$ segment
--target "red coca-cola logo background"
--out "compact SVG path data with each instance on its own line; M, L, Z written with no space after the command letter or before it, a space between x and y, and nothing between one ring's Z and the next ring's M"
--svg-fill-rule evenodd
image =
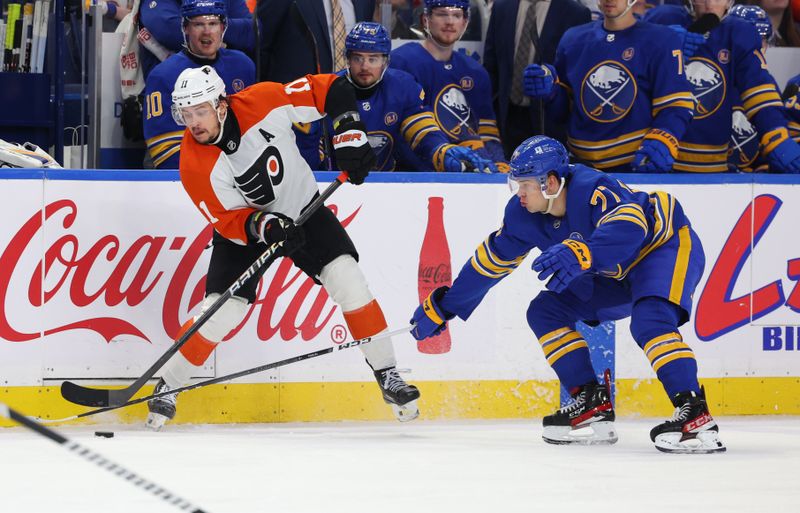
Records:
M161 300L161 321L167 337L175 338L182 323L196 312L204 297L205 269L197 270L197 266L207 266L202 254L211 239L212 229L209 225L188 242L184 236L142 235L125 248L117 234L105 234L92 241L71 231L79 215L79 207L72 199L61 199L46 205L43 211L33 213L11 239L0 257L0 325L0 338L12 342L24 342L40 338L39 331L17 329L8 305L25 300L31 307L40 308L57 298L67 298L74 311L68 316L76 319L60 325L45 326L44 336L83 328L96 332L107 342L121 335L131 335L150 341L150 337L122 315L93 316L84 313L124 304L132 308L151 300L157 284L167 281L166 292ZM264 342L276 336L288 341L300 336L304 341L317 337L337 310L325 290L285 258L273 264L269 281L262 279L256 300L244 321L229 337L233 336L254 317L256 324L256 336ZM41 230L46 229L52 242L34 267L24 268L23 258L41 238ZM16 280L28 284L26 297L9 296L9 285ZM183 253L176 268L164 268L162 255L174 251ZM360 207L341 222L345 226L351 223L360 211ZM288 300L288 306L279 312L275 306ZM330 205L332 211L337 214L337 206ZM201 279L196 278L198 271L203 273Z
M451 284L451 267L445 264L439 264L434 266L425 266L420 268L419 271L418 277L420 281L433 284Z

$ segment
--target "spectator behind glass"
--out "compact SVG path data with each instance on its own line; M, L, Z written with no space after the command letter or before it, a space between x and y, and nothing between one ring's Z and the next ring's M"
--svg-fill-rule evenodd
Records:
M225 84L226 91L236 93L255 82L255 65L249 57L240 51L222 48L223 35L227 27L226 6L224 0L184 0L181 9L186 45L183 49L155 66L147 79L145 93L144 133L150 156L156 168L175 169L179 166L180 148L185 129L173 119L171 94L178 76L187 68L197 68L206 65L213 67Z
M347 34L358 21L371 21L375 8L375 0L259 0L256 11L261 26L260 37L260 81L289 82L307 74L320 73L330 73L343 69L346 65L344 58L344 40ZM334 42L334 32L340 35ZM342 24L334 23L340 19ZM338 51L333 47L337 43Z
M540 114L541 101L533 101L522 93L522 74L525 67L532 63L554 63L556 48L564 33L571 27L589 22L591 17L590 10L573 0L543 0L534 2L529 0L496 0L492 9L484 50L484 64L491 78L493 95L496 99L495 109L505 154L508 158L515 148L532 135L542 133ZM549 117L544 132L553 137L563 139L566 127L549 122Z
M140 27L148 30L152 37L162 46L174 53L179 51L185 44L185 37L182 29L181 4L180 0L141 0L139 18ZM240 50L254 56L255 39L254 22L244 0L226 0L227 25L223 40L227 48ZM140 57L143 74L146 81L151 71L160 60L142 45L140 52ZM212 4L214 0L204 0Z
M790 0L753 0L747 3L751 5L757 5L764 9L769 17L774 28L774 33L773 38L769 41L769 46L784 47L800 47L800 34L794 22L792 11L790 4Z

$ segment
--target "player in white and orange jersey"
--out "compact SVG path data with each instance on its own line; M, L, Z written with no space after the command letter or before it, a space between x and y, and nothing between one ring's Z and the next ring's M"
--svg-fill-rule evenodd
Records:
M262 82L226 97L224 83L211 66L185 70L177 79L172 96L175 121L187 127L181 144L180 175L182 184L197 208L215 228L203 311L209 308L270 244L283 241L282 254L321 285L341 308L353 338L360 339L384 332L387 326L382 310L370 292L359 264L355 246L334 214L327 208L318 208L301 228L292 222L319 194L315 178L296 146L292 128L293 122L311 122L327 115L332 118L334 130L333 145L338 164L348 171L350 183L361 185L376 161L356 109L354 90L346 78L333 75L308 75L288 84ZM241 323L256 295L256 288L262 272L249 279L187 342L166 365L154 392L159 393L183 386L225 337ZM399 377L391 339L382 339L360 347L379 384L385 401L391 405L399 421L416 419L419 390ZM176 413L176 394L150 400L147 425L157 430ZM191 320L182 326L181 334L195 321Z

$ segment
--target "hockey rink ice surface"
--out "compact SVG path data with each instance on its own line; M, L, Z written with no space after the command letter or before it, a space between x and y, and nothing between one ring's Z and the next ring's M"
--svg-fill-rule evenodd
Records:
M136 426L62 426L54 429L212 513L329 513L600 512L619 513L680 512L771 513L800 511L800 417L719 417L726 453L711 455L675 455L659 453L647 436L656 419L618 420L619 442L613 446L551 446L541 440L540 420L486 421L417 421L410 423L349 423L201 426L175 426L154 434ZM72 454L66 448L20 427L0 430L0 513L174 513L182 511ZM95 430L114 430L114 439L94 437Z

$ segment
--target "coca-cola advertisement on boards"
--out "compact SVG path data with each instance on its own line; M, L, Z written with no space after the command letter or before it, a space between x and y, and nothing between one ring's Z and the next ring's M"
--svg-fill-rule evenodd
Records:
M450 253L443 221L444 197L428 197L428 219L420 252L418 274L418 291L420 303L436 289L443 286L448 286L452 284L451 262ZM417 345L420 352L430 354L440 354L449 352L451 347L451 335L450 330L445 330L438 335L418 342Z

